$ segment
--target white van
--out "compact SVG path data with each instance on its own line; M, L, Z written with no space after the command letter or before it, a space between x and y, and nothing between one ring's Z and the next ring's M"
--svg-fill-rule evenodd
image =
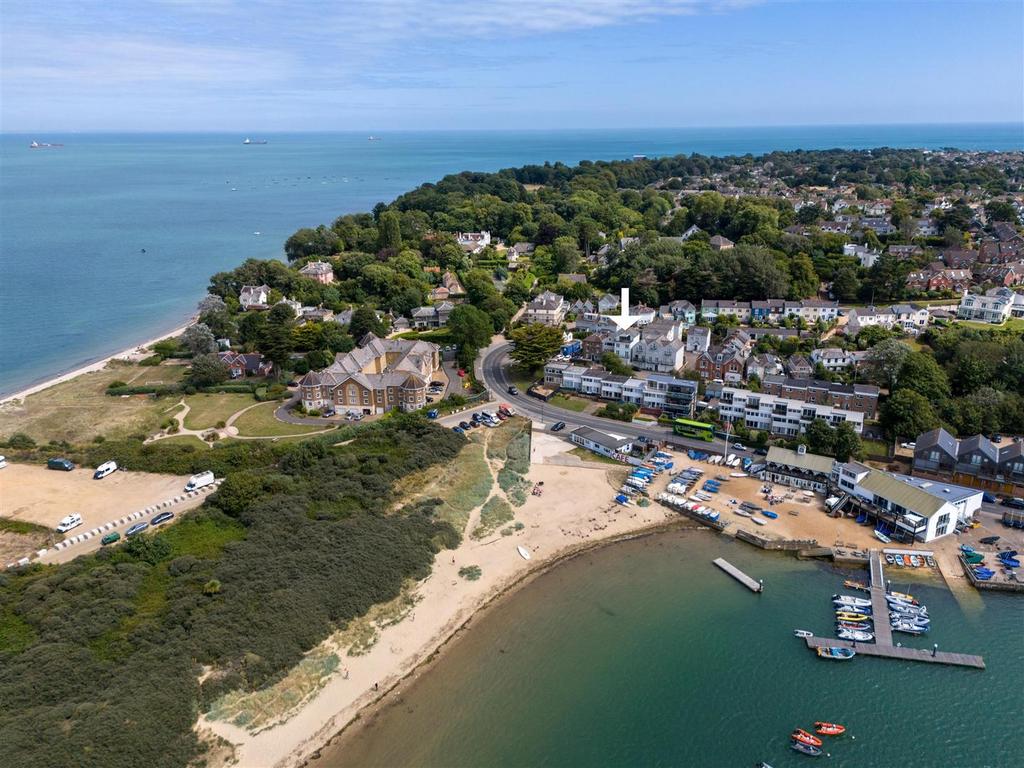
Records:
M72 529L81 525L83 521L80 514L76 513L72 513L61 520L56 528L57 532L64 533Z
M94 472L94 479L101 479L118 470L118 465L113 461L109 461L100 465Z
M187 483L185 487L185 491L190 492L209 485L215 482L214 472L210 471L206 471L192 476Z
M6 457L2 455L0 455L0 469L5 468L7 465Z

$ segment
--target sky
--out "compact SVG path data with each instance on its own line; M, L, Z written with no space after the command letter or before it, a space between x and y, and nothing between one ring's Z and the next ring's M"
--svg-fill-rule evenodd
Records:
M1024 1L948 2L941 0L534 0L339 0L318 2L278 0L4 0L0 5L0 130L6 132L55 131L235 131L602 128L988 122L1024 121Z

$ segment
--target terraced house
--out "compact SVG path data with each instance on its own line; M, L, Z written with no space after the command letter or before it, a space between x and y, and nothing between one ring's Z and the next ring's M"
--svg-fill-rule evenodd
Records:
M366 335L355 349L347 353L337 355L335 362L325 370L308 372L299 382L301 402L305 408L322 410L330 408L367 414L379 414L395 409L412 412L426 405L426 391L432 376L440 368L440 351L438 345L426 342L397 339L381 339L372 333Z
M944 429L939 428L919 435L915 443L913 464L914 474L939 475L951 475L959 482L970 482L983 481L992 488L1006 490L1005 485L1024 487L1024 441L1019 440L1000 447L983 435L976 435L958 440Z

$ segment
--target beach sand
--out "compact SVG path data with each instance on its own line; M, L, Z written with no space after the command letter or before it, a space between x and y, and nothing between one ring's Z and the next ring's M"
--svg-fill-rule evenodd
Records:
M496 534L478 542L467 536L457 550L440 552L431 575L417 586L419 601L403 621L382 629L377 643L364 656L342 656L339 668L319 691L285 722L254 734L229 723L202 718L197 727L204 736L211 732L235 745L235 766L293 766L301 764L355 718L359 711L398 688L484 606L559 560L602 542L661 527L692 524L658 504L623 507L612 501L626 469L612 466L598 468L534 462L528 476L533 483L543 482L543 496L530 496L524 506L516 510L516 519L526 527L509 537ZM563 441L552 441L535 432L534 461L547 462L557 457L557 443L563 452L573 446ZM460 567L477 564L483 572L479 581L469 581L457 575ZM663 489L669 478L659 477L652 495ZM521 546L529 550L531 560L525 560L516 549ZM468 525L472 530L475 513Z
M136 362L150 355L148 348L160 341L178 336L194 322L194 318L187 323L173 330L98 360L83 365L72 370L55 376L11 394L0 396L0 405L10 402L20 401L29 396L47 389L55 385L68 381L86 373L103 370L112 360L125 360Z

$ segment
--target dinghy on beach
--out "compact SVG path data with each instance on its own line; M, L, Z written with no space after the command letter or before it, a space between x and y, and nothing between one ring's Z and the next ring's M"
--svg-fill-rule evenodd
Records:
M520 556L525 560L531 560L531 554L529 550L524 547L520 545L521 546L517 546L517 550Z

